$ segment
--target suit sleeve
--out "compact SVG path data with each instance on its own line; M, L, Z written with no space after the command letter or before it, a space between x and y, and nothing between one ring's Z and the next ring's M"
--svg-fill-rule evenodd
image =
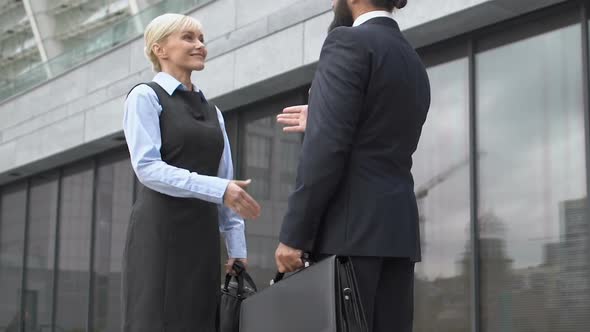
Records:
M310 95L307 126L298 166L295 190L290 197L287 212L285 216L280 234L280 241L288 246L310 252L315 245L322 218L344 175L344 171L348 161L365 95L365 88L369 78L369 61L368 52L362 41L351 28L337 28L329 34L323 46L318 66L312 85Z

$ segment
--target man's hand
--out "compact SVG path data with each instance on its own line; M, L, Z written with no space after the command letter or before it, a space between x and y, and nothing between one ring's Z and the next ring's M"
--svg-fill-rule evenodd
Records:
M226 264L225 263L225 268L226 274L230 274L233 276L234 276L236 275L235 271L232 270L232 267L235 261L239 261L243 263L245 269L246 267L247 269L248 263L247 259L243 258L229 258Z
M282 114L277 115L277 122L285 126L283 129L284 132L297 133L304 133L306 128L307 119L308 111L308 105L299 105L285 108Z
M242 181L235 181L230 181L230 182L226 189L223 199L224 201L224 205L230 208L243 218L248 219L257 219L260 215L260 206L245 190L252 180Z
M292 248L280 242L275 254L275 259L278 271L281 273L285 273L292 272L305 266L302 260L302 256L303 252L300 250Z

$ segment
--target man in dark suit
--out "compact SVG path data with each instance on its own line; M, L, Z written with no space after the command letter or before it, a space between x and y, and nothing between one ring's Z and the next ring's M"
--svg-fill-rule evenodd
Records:
M350 256L354 264L362 301L370 331L412 331L414 263L420 261L420 243L418 213L411 170L412 160L430 104L430 87L425 67L411 45L405 39L392 15L393 9L405 7L407 0L333 0L335 18L322 49L318 66L311 88L307 126L296 119L305 120L305 107L296 108L278 121L292 126L285 131L305 130L295 189L291 196L280 234L280 243L275 255L279 272L289 272L302 267L301 254L307 252L320 257L331 254Z

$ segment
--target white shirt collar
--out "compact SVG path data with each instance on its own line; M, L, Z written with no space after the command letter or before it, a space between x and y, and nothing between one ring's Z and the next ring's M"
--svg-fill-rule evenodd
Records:
M171 96L175 90L179 88L188 91L188 88L170 74L163 72L158 72L152 80L157 83ZM193 82L193 88L195 92L199 92L198 88Z
M366 22L371 19L379 17L387 17L393 19L394 19L392 13L391 13L387 11L377 10L379 11L372 11L365 13L361 15L354 21L353 26L354 27L358 26Z

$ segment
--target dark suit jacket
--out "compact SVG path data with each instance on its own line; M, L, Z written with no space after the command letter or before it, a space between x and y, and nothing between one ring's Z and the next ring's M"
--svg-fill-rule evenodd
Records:
M317 70L311 87L307 126L299 162L295 191L291 196L280 234L280 242L308 252L360 256L408 257L415 261L420 261L420 243L418 213L411 170L412 160L430 104L430 86L425 68L417 54L401 33L396 22L389 18L374 18L357 27L340 27L330 32L323 46Z

